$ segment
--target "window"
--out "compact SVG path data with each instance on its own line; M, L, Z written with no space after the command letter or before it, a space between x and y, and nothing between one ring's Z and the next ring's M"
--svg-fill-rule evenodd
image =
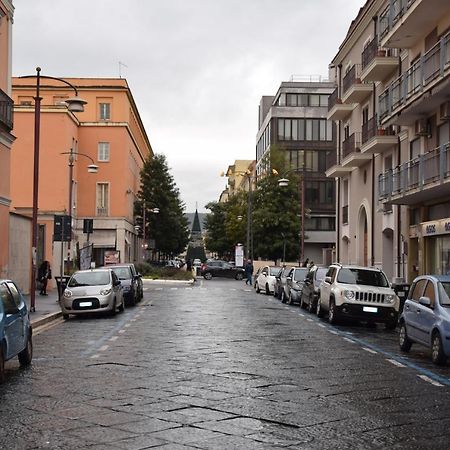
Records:
M17 306L10 292L5 284L0 284L0 299L3 303L5 313L8 314L13 314L17 313Z
M424 291L423 297L424 296L430 298L430 305L433 309L434 308L435 302L435 291L433 282L429 281L428 282Z
M10 282L7 282L7 285L13 297L15 303L18 308L21 306L21 297L19 292L15 284Z
M97 183L97 215L100 216L108 216L109 194L109 183Z
M98 145L98 161L109 161L110 159L110 143L108 142L99 142Z
M110 103L99 103L99 116L100 120L110 120Z
M412 287L411 294L409 297L412 301L418 302L420 297L423 295L424 288L427 281L426 279L420 279L420 280L416 282L416 284Z
M279 119L278 120L278 140L309 141L333 141L332 126L332 122L322 119Z

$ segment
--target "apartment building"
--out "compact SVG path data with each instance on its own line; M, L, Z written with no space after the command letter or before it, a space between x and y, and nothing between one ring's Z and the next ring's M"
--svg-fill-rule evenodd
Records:
M250 187L255 188L255 160L235 160L233 165L228 166L227 171L221 175L228 177L227 186L220 196L219 202L224 202L228 201L229 197L240 191L249 191Z
M9 276L9 256L10 222L9 211L11 201L9 179L10 181L10 165L11 149L14 138L12 133L13 125L13 102L11 98L11 69L12 27L14 10L12 2L8 0L0 0L0 235L1 239L0 252L0 278L5 278Z
M284 152L289 170L301 174L303 180L302 185L304 189L304 211L308 211L305 220L304 256L316 262L331 263L331 252L335 244L335 183L325 176L327 155L335 149L335 134L332 121L327 120L328 98L334 89L334 83L326 81L309 79L308 81L298 81L282 82L275 96L262 96L259 107L259 127L256 139L256 173L258 177L270 170L269 159L271 149L275 146Z
M328 118L337 124L337 146L327 165L327 175L337 180L337 244L336 259L345 263L379 266L393 279L400 278L410 281L419 273L448 273L450 266L450 158L449 150L450 90L450 3L437 0L368 0L358 13L330 66L330 72L336 83L336 88L329 100Z
M146 159L152 156L152 148L127 81L123 79L106 79L70 78L64 79L78 90L78 96L87 101L83 112L72 113L64 101L74 96L74 90L63 82L42 77L40 94L42 98L40 121L40 144L38 237L37 260L50 260L55 275L59 274L62 261L69 262L76 257L76 250L86 245L88 236L83 233L84 219L93 219L93 229L88 242L93 245L93 259L97 265L103 265L106 258L118 256L121 262L138 260L141 246L135 226L134 203L140 184L140 172ZM11 206L14 211L30 215L32 202L34 101L36 78L13 78L13 97L15 105L15 133L17 137L12 154L11 173ZM53 242L54 214L70 214L72 227L71 243ZM98 173L90 173L88 166L94 164L98 166Z

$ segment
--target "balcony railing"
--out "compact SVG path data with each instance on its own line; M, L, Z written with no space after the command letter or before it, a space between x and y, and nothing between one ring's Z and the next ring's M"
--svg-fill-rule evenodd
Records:
M346 74L343 79L343 93L345 93L357 82L359 74L360 65L355 65L352 66L352 67Z
M13 101L4 91L0 89L0 126L5 128L10 132L13 128Z
M333 151L329 151L326 156L326 168L327 170L336 165L337 163L337 155L336 150L331 150Z
M442 182L450 178L450 142L430 151L391 170L379 175L378 183L379 187L379 199L383 200L398 195L406 195L411 191L418 189L422 189L431 184L437 182Z
M328 111L330 111L337 103L341 103L338 93L338 87L336 87L336 88L333 92L328 98Z
M378 44L378 38L376 37L366 46L361 55L362 63L361 67L362 71L377 57L385 57L398 56L398 51L395 49L381 48Z
M360 143L355 133L353 133L347 138L343 141L342 146L342 154L343 158L344 158L351 154L351 153L360 152Z
M408 70L390 84L386 90L379 96L379 104L380 118L382 119L388 116L397 108L406 104L412 96L420 92L435 80L439 78L443 78L446 70L450 68L450 33L447 33L439 42L423 55L423 57L414 62Z
M108 208L106 207L97 207L97 216L108 216Z
M348 213L349 209L348 205L342 207L342 223L344 224L348 224Z
M399 21L406 13L416 0L390 0L390 3L380 15L379 24L380 35L381 39L385 37Z

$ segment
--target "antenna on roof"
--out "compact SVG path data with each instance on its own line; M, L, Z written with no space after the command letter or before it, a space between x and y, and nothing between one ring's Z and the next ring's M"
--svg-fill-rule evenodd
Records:
M129 67L125 64L119 61L118 63L119 67L119 78L122 78L122 67L124 67L128 68Z

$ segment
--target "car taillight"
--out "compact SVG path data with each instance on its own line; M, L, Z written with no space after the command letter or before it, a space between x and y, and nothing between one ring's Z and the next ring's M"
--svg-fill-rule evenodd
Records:
M202 271L206 269L206 264L203 263L201 266L201 269Z

